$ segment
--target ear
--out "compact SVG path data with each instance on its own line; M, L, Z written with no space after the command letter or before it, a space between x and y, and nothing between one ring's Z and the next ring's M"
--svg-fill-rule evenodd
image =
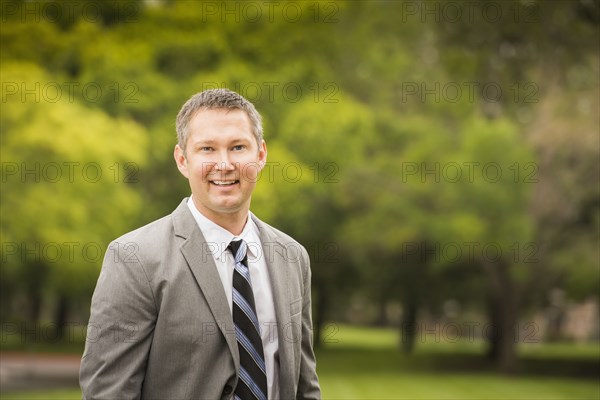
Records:
M266 143L263 139L259 148L259 171L263 169L266 163L267 157L267 148Z
M177 166L179 170L183 176L189 179L189 172L187 166L187 160L183 150L178 144L175 147L174 152L174 156Z

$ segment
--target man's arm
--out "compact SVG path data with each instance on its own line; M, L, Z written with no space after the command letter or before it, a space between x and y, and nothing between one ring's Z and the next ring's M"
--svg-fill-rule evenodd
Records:
M302 313L302 333L300 374L298 384L296 399L321 399L320 388L316 371L316 362L313 347L313 332L311 312L311 280L310 261L307 252L303 249L303 267L304 287Z
M89 400L103 398L139 399L141 395L141 386L143 381L157 313L157 309L148 278L139 257L139 246L135 243L121 243L113 242L108 248L93 297L85 349L80 368L80 383L84 399Z

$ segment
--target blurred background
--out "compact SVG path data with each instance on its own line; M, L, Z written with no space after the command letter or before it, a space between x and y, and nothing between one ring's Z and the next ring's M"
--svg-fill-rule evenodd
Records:
M318 368L324 398L339 399L600 399L599 258L600 191L599 78L600 6L597 0L561 1L247 1L2 1L1 6L1 270L0 293L2 398L81 398L76 375L85 340L90 301L108 243L114 238L171 212L190 191L171 158L176 139L174 119L182 104L196 92L221 86L235 90L253 102L263 117L269 157L253 198L252 212L298 239L312 255L313 315Z

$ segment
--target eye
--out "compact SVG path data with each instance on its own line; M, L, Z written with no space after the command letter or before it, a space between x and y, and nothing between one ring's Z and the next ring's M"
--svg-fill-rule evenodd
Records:
M236 151L240 151L244 149L245 149L246 146L244 145L236 145L231 148Z
M202 146L201 148L200 146L200 151L205 152L209 152L213 150L213 148L208 146Z

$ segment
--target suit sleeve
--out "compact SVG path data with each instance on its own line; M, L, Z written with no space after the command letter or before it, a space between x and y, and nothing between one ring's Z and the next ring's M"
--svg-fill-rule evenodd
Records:
M108 248L93 297L85 349L80 368L80 383L84 399L139 399L155 325L157 310L149 280L140 260L139 247L135 242L123 243L113 242Z
M302 263L304 286L302 312L302 333L300 373L296 398L299 399L321 399L320 388L316 371L316 361L313 349L313 333L311 303L311 278L310 261L307 252L303 248L303 263Z

